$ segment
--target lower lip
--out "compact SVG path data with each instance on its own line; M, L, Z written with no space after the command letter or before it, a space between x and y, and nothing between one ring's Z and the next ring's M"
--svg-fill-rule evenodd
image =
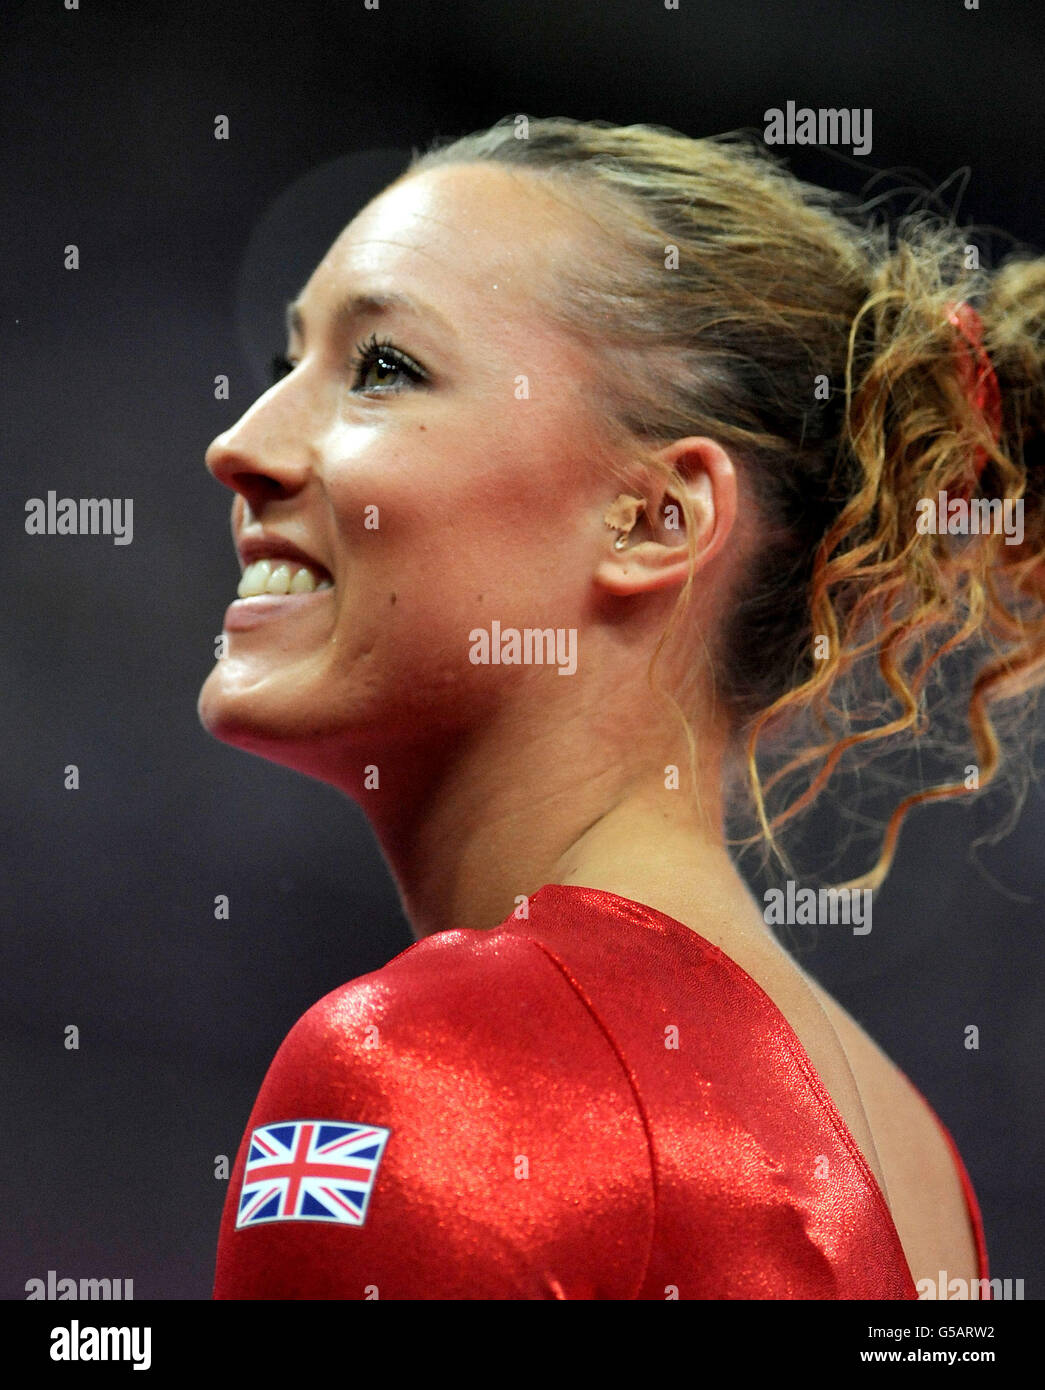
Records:
M277 618L293 615L312 605L321 604L333 594L333 588L302 594L274 595L265 594L236 600L227 608L224 620L224 630L229 631L245 631Z

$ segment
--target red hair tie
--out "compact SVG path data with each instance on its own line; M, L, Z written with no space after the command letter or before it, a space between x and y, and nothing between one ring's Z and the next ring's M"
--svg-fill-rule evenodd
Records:
M987 426L995 443L1000 441L1002 420L1000 386L989 356L982 343L983 325L980 316L970 304L962 302L950 306L947 315L948 320L957 330L960 335L954 346L959 381L970 404L979 412ZM974 477L978 480L987 461L988 455L985 447L977 446L973 456Z

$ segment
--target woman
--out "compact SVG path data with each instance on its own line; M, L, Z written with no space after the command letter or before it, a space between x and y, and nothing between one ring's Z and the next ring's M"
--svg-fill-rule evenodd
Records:
M912 220L895 244L737 138L691 140L666 130L554 119L498 126L422 155L342 232L290 310L288 349L272 388L208 450L207 467L235 493L232 524L245 575L225 622L228 644L200 694L200 718L215 736L340 787L368 813L419 943L319 1002L291 1031L269 1071L243 1139L222 1224L215 1295L236 1298L914 1298L943 1271L976 1287L988 1274L979 1212L961 1160L931 1108L867 1035L778 945L727 851L723 820L747 790L765 839L817 792L843 751L921 728L931 659L989 634L968 712L983 783L999 763L987 705L1030 684L1042 651L1040 482L1029 474L1043 413L1041 262L1012 263L992 277L974 268L956 228ZM1021 500L1026 539L925 531L921 498ZM810 785L771 819L756 754L787 748ZM882 882L902 815L915 800L961 791L924 788L896 809L877 865L851 889ZM889 682L894 709L860 685L868 664Z

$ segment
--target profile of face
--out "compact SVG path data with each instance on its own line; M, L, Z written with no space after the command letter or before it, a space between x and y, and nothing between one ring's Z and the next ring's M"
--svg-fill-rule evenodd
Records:
M234 492L231 526L242 563L271 559L291 593L241 599L226 614L227 648L204 683L198 704L201 721L215 737L347 788L358 780L367 757L392 742L403 748L440 740L447 746L499 712L525 682L559 680L556 670L472 664L469 633L499 620L502 628L583 628L592 603L593 581L614 537L602 519L614 491L597 459L606 457L588 353L540 310L540 295L553 293L558 258L583 254L589 232L581 215L529 175L495 165L461 164L405 176L368 204L340 235L297 298L286 354L289 370L206 452L207 467ZM269 572L247 568L256 589Z

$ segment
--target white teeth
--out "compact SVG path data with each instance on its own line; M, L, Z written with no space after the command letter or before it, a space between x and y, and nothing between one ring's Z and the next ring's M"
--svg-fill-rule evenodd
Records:
M289 592L294 593L314 592L317 587L316 577L307 569L300 568L293 576L289 585ZM271 584L269 589L271 593Z
M265 593L278 595L288 593L290 588L291 572L289 564L282 563L275 566L265 586Z
M271 562L267 560L261 560L247 566L241 578L237 591L239 597L257 596L265 592L265 587L271 574L272 568Z
M266 594L281 595L289 593L308 593L333 587L330 581L324 578L319 581L312 570L294 563L277 560L261 559L246 567L237 588L237 597L244 598Z

